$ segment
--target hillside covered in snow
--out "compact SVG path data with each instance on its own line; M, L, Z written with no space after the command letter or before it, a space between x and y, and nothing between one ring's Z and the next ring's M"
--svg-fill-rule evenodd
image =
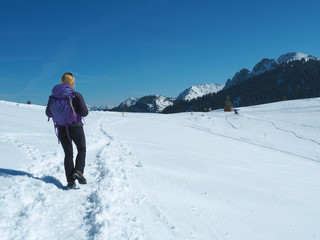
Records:
M71 190L63 190L66 183L63 164L64 153L55 136L52 122L47 122L44 106L28 105L0 101L0 240L53 240L57 239L80 240L93 239L102 240L145 239L152 240L175 239L182 240L193 239L228 240L312 240L320 238L319 218L320 212L320 98L313 98L240 108L238 115L217 110L205 113L158 114L105 112L90 112L84 127L87 144L87 153L85 173L88 183Z

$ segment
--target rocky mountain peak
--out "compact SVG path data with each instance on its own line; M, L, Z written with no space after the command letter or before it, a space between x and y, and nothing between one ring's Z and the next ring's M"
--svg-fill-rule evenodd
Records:
M303 54L305 53L295 52L289 52L291 53L284 54L280 56L277 60L279 63L280 64L295 60L300 60L305 59L307 62L310 59L315 60L319 60L319 59L311 55Z

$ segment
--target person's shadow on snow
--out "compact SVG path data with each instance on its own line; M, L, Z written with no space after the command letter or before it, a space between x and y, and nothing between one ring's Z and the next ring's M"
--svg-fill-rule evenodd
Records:
M64 190L65 189L61 182L57 179L51 176L45 176L41 178L37 177L35 177L31 174L23 171L19 171L10 169L6 169L0 168L0 176L8 177L9 176L26 176L30 178L37 179L35 180L40 180L46 183L54 184L57 188Z

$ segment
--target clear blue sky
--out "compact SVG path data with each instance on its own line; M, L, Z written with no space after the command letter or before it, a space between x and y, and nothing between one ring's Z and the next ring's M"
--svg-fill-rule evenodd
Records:
M153 94L159 94L170 97L175 97L187 87L203 83L224 83L243 67L250 70L263 58L277 58L284 53L296 51L320 57L320 21L319 17L320 1L316 0L283 1L279 0L259 1L183 0L179 1L171 0L136 0L92 1L84 0L26 1L0 0L0 99L19 102L31 101L37 104L46 104L48 98L54 85L59 83L63 72L73 72L76 78L76 91L82 92L88 105L117 105L128 97L140 97Z

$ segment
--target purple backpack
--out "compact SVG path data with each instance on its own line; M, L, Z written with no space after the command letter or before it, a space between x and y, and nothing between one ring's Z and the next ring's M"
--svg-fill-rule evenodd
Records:
M78 121L78 117L74 109L72 104L72 100L75 96L75 95L74 91L70 85L66 84L59 84L54 87L52 91L52 95L50 97L51 102L50 103L50 115L49 120L51 116L56 127L59 126L66 126L68 133L68 125L69 125ZM71 141L69 136L69 132L68 135L70 141Z

